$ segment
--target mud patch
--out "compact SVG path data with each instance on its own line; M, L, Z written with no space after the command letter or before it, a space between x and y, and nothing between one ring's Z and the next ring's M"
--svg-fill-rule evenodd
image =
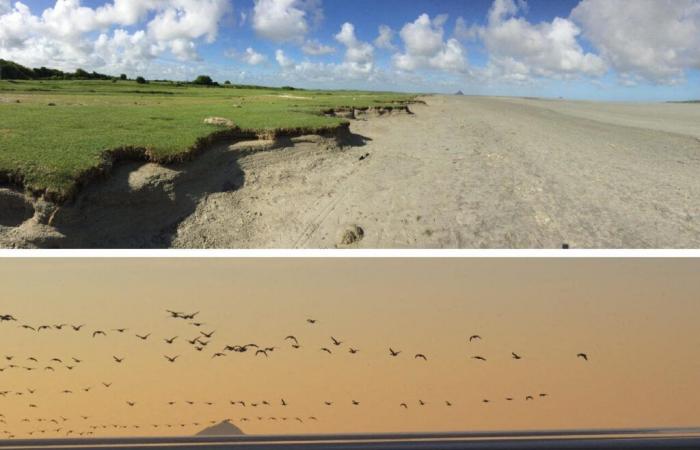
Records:
M345 228L339 233L338 242L338 247L348 247L353 245L359 242L363 239L365 234L364 229L357 225L350 225Z
M34 216L34 209L32 203L23 195L9 189L0 188L0 226L15 227L20 225Z

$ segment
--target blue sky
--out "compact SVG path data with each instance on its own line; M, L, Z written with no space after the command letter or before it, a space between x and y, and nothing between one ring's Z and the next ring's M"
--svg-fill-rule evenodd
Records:
M0 0L0 57L32 66L42 65L70 70L78 67L110 73L125 73L153 78L189 79L204 72L221 81L306 87L371 89L482 94L644 101L700 98L700 0L412 0L356 0L349 2L331 0L50 0ZM381 26L392 39L377 41Z

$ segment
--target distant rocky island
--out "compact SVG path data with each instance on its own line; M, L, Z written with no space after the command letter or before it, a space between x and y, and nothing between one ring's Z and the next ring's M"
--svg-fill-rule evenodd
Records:
M227 419L221 422L220 423L204 429L196 434L198 436L227 436L246 435L243 431Z

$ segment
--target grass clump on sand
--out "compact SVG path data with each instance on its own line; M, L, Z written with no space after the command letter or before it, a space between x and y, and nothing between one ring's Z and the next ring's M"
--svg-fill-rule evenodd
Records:
M116 81L31 80L27 81L0 81L0 175L35 193L45 192L60 200L70 196L81 176L100 165L107 150L144 148L154 160L168 161L188 152L202 139L227 128L204 124L204 118L215 116L229 119L242 130L260 133L283 129L301 129L313 132L335 127L343 123L343 119L324 116L321 111L344 107L383 107L409 102L413 96L388 93L375 93L348 91L315 91L233 86L206 87L167 82L152 82L145 84L122 80Z

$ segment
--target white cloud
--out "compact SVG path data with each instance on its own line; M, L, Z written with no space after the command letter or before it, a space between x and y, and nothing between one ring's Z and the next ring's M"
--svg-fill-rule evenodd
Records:
M247 64L252 65L256 65L264 63L267 59L266 56L255 51L250 47L248 47L243 55L243 59Z
M489 12L487 26L478 28L478 33L489 53L489 66L487 70L489 75L517 81L525 81L535 77L569 78L583 75L596 77L601 76L608 70L604 62L597 54L585 53L577 39L581 31L572 20L557 17L551 22L544 22L534 25L523 18L515 16L526 6L524 0L517 2L510 0L495 0Z
M372 45L366 42L360 41L356 38L354 25L347 22L343 24L339 33L335 35L335 39L346 47L346 51L343 64L349 71L356 75L365 75L371 73L374 67L374 49Z
M0 0L0 15L8 12L12 9L11 0Z
M335 39L347 48L342 63L317 63L306 61L298 63L288 57L280 48L276 52L276 61L282 69L281 75L289 80L309 82L308 81L328 82L346 80L359 80L372 81L377 73L374 63L374 49L372 45L357 39L353 25L349 23L344 23L339 32L335 35Z
M422 14L413 22L404 25L400 32L400 36L404 45L404 52L395 54L393 58L393 63L398 69L406 71L413 71L423 68L428 68L458 72L466 70L467 66L466 52L456 38L444 42L444 25L447 19L447 15L440 15L431 20L429 14Z
M374 45L378 48L388 50L395 50L396 46L393 44L393 40L395 33L389 26L385 25L380 25L378 30L379 34L377 38L374 41Z
M700 68L700 0L620 0L614 1L582 0L572 12L571 18L581 25L585 36L600 52L605 61L618 71L621 83L627 85L645 80L657 83L673 84L683 80L685 70L691 68Z
M317 1L289 0L255 0L252 20L254 29L258 35L278 43L287 42L295 42L301 44L310 27L307 18L311 14L313 21L319 21L322 16L322 11Z
M474 25L468 27L464 18L460 16L457 18L453 34L456 39L463 41L470 41L475 40L478 36L478 26Z
M289 69L294 67L295 66L295 62L290 58L285 55L283 50L279 49L277 49L275 54L275 58L278 64L284 69Z
M302 51L306 54L315 56L324 55L335 53L336 48L331 46L325 45L316 40L308 40L302 47Z
M9 11L3 2L0 17L0 57L13 60L31 66L46 65L66 70L73 70L78 67L91 70L116 72L133 68L141 70L150 66L153 59L169 54L183 61L198 59L197 46L200 41L212 42L216 39L220 22L230 10L230 2L226 0L115 0L95 9L82 6L80 0L57 0L53 6L36 15L23 3L17 1ZM130 32L125 30L124 26L132 27Z

